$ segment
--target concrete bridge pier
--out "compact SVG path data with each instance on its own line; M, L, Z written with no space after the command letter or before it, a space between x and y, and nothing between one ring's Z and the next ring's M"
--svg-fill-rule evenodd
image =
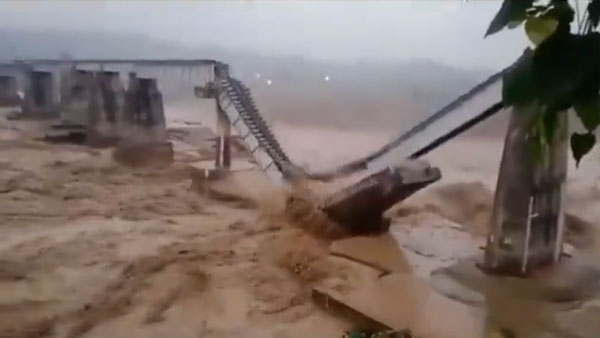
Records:
M140 79L142 95L145 103L146 99L148 105L144 104L148 118L148 127L154 130L155 133L159 135L161 139L165 139L166 125L162 94L158 88L158 83L156 79Z
M117 73L92 71L73 68L61 74L61 129L65 128L86 134L87 143L98 145L105 145L114 144L118 137L116 124L122 113L124 92ZM118 83L114 80L116 76Z
M112 72L105 71L98 73L98 77L102 96L104 114L106 121L112 124L117 125L123 121L125 104L125 89L121 80L118 72Z
M174 154L172 144L166 141L166 122L163 104L162 95L158 88L157 80L153 78L140 78L134 73L130 73L128 87L125 93L125 100L122 118L123 124L119 123L120 135L119 143L112 156L119 162L131 165L157 164L164 165L172 162Z
M231 167L231 123L234 122L229 120L225 112L219 103L218 96L220 95L218 86L213 82L208 84L204 90L197 93L205 95L196 95L205 98L214 98L216 102L217 118L217 127L218 134L216 148L215 168L223 170L229 170ZM216 78L225 78L229 77L229 68L226 64L220 64L215 65L214 73Z
M92 94L89 110L93 132L97 137L107 141L110 140L116 141L119 137L125 135L119 128L122 122L125 99L125 92L118 72L99 71L101 72L94 72L94 82L90 89Z
M30 70L25 77L25 83L24 98L22 106L22 111L24 116L33 117L49 118L57 116L59 112L55 85L54 80L54 73L47 71Z
M91 97L92 97L92 87L94 80L94 73L87 71L74 69L63 75L63 81L61 100L61 119L62 124L69 125L78 126L86 128L92 123L89 113Z
M125 95L125 105L123 117L123 121L128 125L148 132L152 139L156 141L164 141L166 138L166 119L165 119L162 95L158 88L157 80L153 78L138 78L136 74L131 73L129 79L129 84L128 89Z
M195 97L203 99L215 99L217 115L216 127L217 135L214 147L215 151L214 163L202 163L192 166L192 180L196 186L203 186L205 180L216 180L221 178L228 174L232 169L231 146L232 137L231 132L231 122L218 101L219 92L219 88L214 81L210 81L204 86L194 86L194 93Z
M17 79L13 76L2 75L0 78L0 106L9 107L17 106L21 104L21 99L18 93Z
M100 84L98 80L98 74L95 72L90 72L91 76L91 80L89 84L88 120L89 120L87 137L88 139L88 143L94 145L110 145L117 141L111 134L111 126L106 122L103 109L103 99Z
M137 94L139 90L139 80L136 73L129 73L128 80L128 84L127 89L125 93L125 101L123 117L122 121L125 129L132 128L136 124L138 105Z

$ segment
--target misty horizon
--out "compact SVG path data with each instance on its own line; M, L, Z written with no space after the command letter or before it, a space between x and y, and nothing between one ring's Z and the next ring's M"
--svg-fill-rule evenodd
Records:
M380 1L360 2L337 1L305 2L290 1L284 3L268 1L245 2L235 1L220 2L210 1L195 2L175 1L164 2L92 1L68 1L36 2L0 1L0 29L52 33L76 33L137 36L190 49L224 49L233 53L245 53L268 57L300 58L314 61L353 64L364 62L387 64L424 60L462 69L485 69L498 70L507 66L520 54L527 44L523 32L519 29L507 31L486 39L482 38L487 25L500 5L500 1L427 1Z
M321 59L308 56L296 55L283 55L264 53L257 51L229 48L224 46L207 44L191 46L175 41L148 36L141 33L103 33L99 31L89 30L64 30L60 29L48 30L43 30L31 28L19 29L15 29L8 27L3 27L0 23L0 42L4 38L10 38L10 33L19 34L36 34L53 35L61 37L69 36L99 36L106 37L117 36L128 39L138 38L148 41L152 41L158 44L175 46L190 51L195 51L199 50L210 51L210 55L214 56L224 52L228 54L249 56L259 58L304 61L319 64L334 64L344 66L354 66L365 64L384 66L391 66L401 64L437 65L460 70L464 70L493 73L496 69L492 67L480 66L482 67L466 67L447 64L432 57L427 56L393 60L369 59L359 59L355 60L343 59ZM23 59L37 59L28 54L22 55L19 47L25 46L25 44L18 41L8 39L9 49L15 49L9 53L14 56L5 61L9 61ZM166 57L168 59L202 59L222 61L216 57L204 57L203 55L191 56L185 55L180 57L172 56ZM78 55L73 55L71 50L65 49L60 52L75 58L84 58L89 59L94 57L91 55L80 56ZM54 59L62 56L54 53L53 55L43 55L39 58L49 58ZM126 59L128 58L120 55L115 58ZM164 57L152 57L149 59L163 59ZM6 32L10 32L8 37Z

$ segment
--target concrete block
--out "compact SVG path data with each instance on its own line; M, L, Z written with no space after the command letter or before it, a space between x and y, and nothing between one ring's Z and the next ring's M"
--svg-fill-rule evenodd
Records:
M356 234L377 233L387 231L390 222L383 218L383 213L395 204L407 198L416 192L441 178L440 170L422 161L410 161L381 171L369 176L346 188L331 195L321 206L324 213L351 233Z

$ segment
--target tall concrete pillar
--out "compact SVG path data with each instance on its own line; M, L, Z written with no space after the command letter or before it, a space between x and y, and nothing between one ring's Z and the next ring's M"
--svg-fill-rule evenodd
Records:
M123 116L125 101L125 92L118 72L99 71L101 72L95 72L95 84L93 87L95 94L92 107L92 111L97 111L96 132L106 140L119 138L123 133L121 129L123 122Z
M560 113L557 122L559 127L550 145L543 153L544 161L536 160L533 155L532 143L528 138L530 127L534 121L535 111L514 107L506 137L496 190L492 220L491 232L488 237L485 258L485 268L492 272L515 274L526 274L538 267L558 261L561 257L564 228L564 199L567 170L568 140L568 129L566 113Z
M135 73L129 73L128 84L127 89L125 93L125 104L123 118L123 124L127 126L133 126L136 122L139 108L138 107L138 99L137 94L139 90L139 80Z
M125 91L118 72L112 72L102 71L97 74L103 103L103 114L106 121L111 124L116 124L123 119L123 113L125 102Z
M109 132L110 127L106 121L103 110L103 99L99 81L96 73L92 72L89 72L91 77L89 85L89 101L88 112L89 124L88 128L94 136L101 138L110 137Z
M149 126L152 128L160 129L164 130L166 127L166 122L163 103L162 95L158 88L158 83L156 79L142 79L142 86L141 86L146 93L143 94L146 99L147 96L148 104L147 108L148 110L147 114L148 116Z
M18 94L17 81L14 76L0 76L0 106L15 106L20 104L21 100Z
M196 97L203 98L210 98L215 99L216 103L217 117L217 123L216 128L218 135L216 145L215 168L222 169L229 169L231 166L231 123L219 103L218 99L219 93L219 87L215 84L220 82L219 79L229 77L229 69L227 65L222 63L216 63L213 71L215 78L214 82L210 82L204 87L195 87L195 93Z
M124 121L131 126L140 127L151 132L157 141L166 139L166 119L165 119L162 95L158 89L157 80L152 78L138 78L133 72L130 76L128 89L125 95Z
M218 135L216 147L216 154L215 167L220 168L229 169L231 166L231 125L225 113L217 101L217 127Z
M53 117L57 115L58 111L58 105L57 105L53 78L53 74L51 72L31 70L26 74L25 95L22 109L24 116L45 117Z
M119 162L137 165L156 163L163 165L171 163L174 155L172 143L166 141L166 125L163 104L162 95L158 89L157 80L150 78L138 78L135 73L130 73L128 86L125 96L124 112L122 117L124 129L118 144L113 153L113 157Z
M63 75L63 81L61 99L61 119L63 124L74 125L85 127L92 127L97 121L98 118L90 115L90 103L92 98L94 77L92 72L81 70L72 69Z

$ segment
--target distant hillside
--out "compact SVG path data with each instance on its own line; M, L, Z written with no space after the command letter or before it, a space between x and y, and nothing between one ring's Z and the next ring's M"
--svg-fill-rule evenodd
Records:
M89 32L31 31L0 29L0 59L8 60L16 58L57 58L63 56L83 58L211 58L230 63L233 74L249 84L260 107L269 119L278 119L301 123L324 123L341 127L383 127L395 130L413 123L442 106L488 76L493 72L485 70L463 70L451 68L432 61L420 61L389 63L380 63L368 61L352 63L314 61L298 57L279 57L258 55L241 51L232 51L216 46L193 47L134 34L110 34ZM272 80L272 86L266 86L265 78ZM255 77L255 72L263 75L259 81ZM330 76L330 81L324 81L324 76Z

